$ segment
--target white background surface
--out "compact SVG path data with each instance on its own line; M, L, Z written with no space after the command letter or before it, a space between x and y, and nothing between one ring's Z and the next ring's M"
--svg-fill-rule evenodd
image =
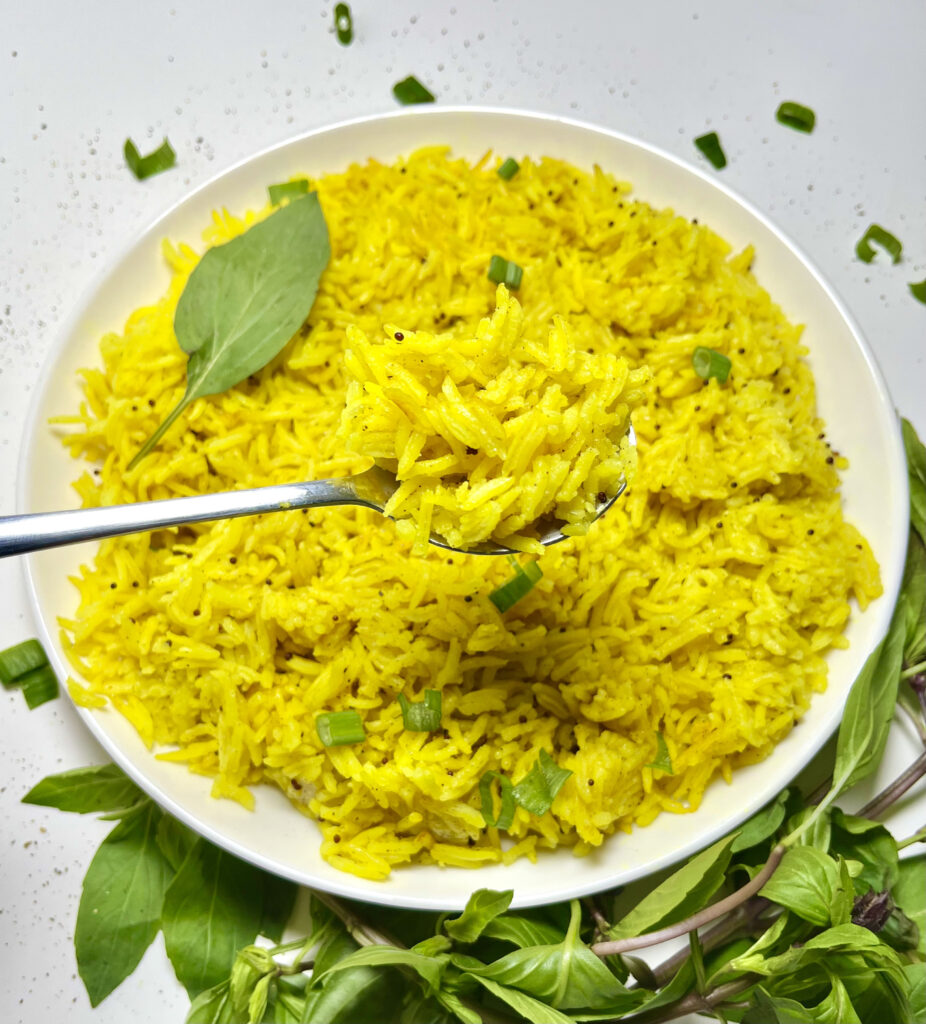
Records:
M661 0L639 4L514 0L424 3L355 1L355 43L342 49L330 30L333 5L318 3L95 2L18 4L1 0L0 17L0 502L0 515L14 511L16 462L32 386L58 324L103 266L162 210L217 171L296 132L352 116L394 109L391 84L413 72L445 103L486 103L561 113L625 131L697 163L692 137L715 128L730 159L722 178L767 213L808 252L844 296L880 360L897 405L926 438L926 308L912 300L906 283L926 277L926 76L922 59L926 7L913 0L892 0L892 4L703 2L690 5ZM28 713L19 694L3 694L0 796L0 1006L8 1020L94 1022L183 1020L187 1004L157 941L134 976L93 1012L76 974L71 936L83 873L108 824L20 805L21 795L45 774L104 759L64 699ZM17 560L0 562L0 648L34 634ZM145 153L167 134L178 154L177 169L138 183L122 165L121 146L130 134ZM906 245L902 264L856 262L853 244L872 220L895 232ZM783 98L814 106L819 120L811 137L790 131L774 122L774 110ZM917 749L911 729L898 724L873 791L903 768ZM904 837L926 819L926 792L921 788L902 803L890 824Z

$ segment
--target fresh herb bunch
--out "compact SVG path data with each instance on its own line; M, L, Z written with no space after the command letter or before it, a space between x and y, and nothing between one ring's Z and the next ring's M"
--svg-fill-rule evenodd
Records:
M380 908L310 893L311 932L280 945L297 888L219 850L164 813L113 765L80 769L44 779L23 800L80 813L99 812L118 822L95 855L85 876L75 933L78 969L94 1006L131 974L159 929L176 975L193 999L186 1024L228 1022L462 1024L567 1024L574 1021L620 1021L626 1024L659 1024L697 1011L741 1024L926 1022L926 853L900 858L899 851L926 841L926 827L899 842L879 820L888 808L926 773L926 751L896 780L853 816L834 806L837 799L876 770L897 705L912 718L926 748L926 451L909 422L903 421L911 488L911 533L901 594L886 638L870 656L851 692L839 733L832 777L820 791L806 796L792 786L735 831L696 856L641 896L641 886L527 912L508 912L513 892L476 891L460 916ZM652 968L632 952L687 934L688 948ZM258 934L276 945L255 945Z

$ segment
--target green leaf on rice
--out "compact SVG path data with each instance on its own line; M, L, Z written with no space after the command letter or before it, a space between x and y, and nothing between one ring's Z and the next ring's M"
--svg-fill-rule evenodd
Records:
M130 471L148 454L184 409L197 398L224 392L267 365L300 328L312 309L320 277L331 257L327 228L316 192L292 200L233 240L208 250L191 274L178 303L174 323L178 344L189 356L186 391L180 401L128 464Z

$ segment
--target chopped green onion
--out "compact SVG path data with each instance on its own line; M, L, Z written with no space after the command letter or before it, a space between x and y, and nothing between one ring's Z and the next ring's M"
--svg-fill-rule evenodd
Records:
M695 138L694 142L696 146L704 156L708 159L715 169L720 169L726 166L727 160L716 132L711 132Z
M270 185L268 189L269 200L273 206L277 206L285 199L291 199L301 195L307 194L309 190L309 183L307 179L302 178L282 183Z
M513 822L515 807L513 788L510 780L501 773L494 771L488 771L482 775L479 784L479 789L481 804L481 812L486 826L506 830L510 827ZM497 817L494 810L494 801L491 785L493 780L498 780L500 797L500 807Z
M350 745L362 742L365 738L365 731L359 712L352 710L324 713L317 716L315 723L317 733L319 738L325 747Z
M343 45L349 45L353 38L353 34L352 17L350 7L344 3L337 3L334 10L335 27L339 42Z
M505 180L509 180L515 176L519 170L519 163L513 158L509 157L501 164L497 171L498 176Z
M913 296L920 302L926 304L926 280L918 283L910 283L909 288Z
M902 250L902 243L892 234L877 224L871 224L856 246L856 253L859 259L866 263L870 263L875 256L875 252L870 243L873 242L884 249L891 257L894 264L900 261Z
M397 83L392 87L394 96L402 105L409 105L434 102L435 98L433 94L413 76L409 76L404 80Z
M57 698L59 694L59 688L58 681L50 665L45 664L19 677L16 682L21 688L29 709L33 709L50 700Z
M543 574L537 561L532 561L523 566L516 563L516 575L496 589L488 596L499 612L504 613L532 590Z
M657 752L656 756L652 762L647 763L647 766L655 770L659 770L673 776L674 772L668 748L662 732L657 732Z
M708 380L712 377L716 378L721 385L728 379L732 364L728 357L710 348L699 346L694 349L692 356L692 364L696 374L704 380Z
M129 168L139 181L167 170L174 166L176 162L176 155L169 142L165 136L162 144L158 149L143 157L139 153L137 148L131 139L126 139L124 146L124 158Z
M399 694L398 699L402 714L404 726L407 731L424 732L431 732L440 728L442 712L442 696L440 692L435 690L425 690L423 702L410 702L403 694Z
M542 816L550 810L555 797L566 781L573 773L569 770L559 768L553 759L545 750L541 750L537 760L528 775L512 789L515 802L534 815Z
M34 670L48 664L48 659L40 642L36 639L29 639L0 652L0 679L5 687L18 683L21 677Z
M515 263L495 254L491 258L487 277L496 284L504 283L509 289L516 290L520 287L523 273L522 268Z
M815 124L815 112L810 108L794 102L782 102L776 112L776 118L778 122L799 131L809 133L813 131Z

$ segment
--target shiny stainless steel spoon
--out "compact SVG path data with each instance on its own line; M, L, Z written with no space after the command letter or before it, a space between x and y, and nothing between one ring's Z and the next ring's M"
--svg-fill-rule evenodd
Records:
M280 485L104 507L0 517L0 558L69 544L182 525L287 510L342 505L355 505L369 508L382 513L387 502L399 485L394 475L377 466L352 477ZM502 555L516 552L488 541L466 550L451 547L441 536L431 533L430 542L445 549L469 554ZM550 517L536 521L536 535L542 545L549 546L565 539L559 523ZM623 480L617 492L598 503L595 519L600 518L625 490L626 484ZM631 427L629 435L632 445L635 438Z

